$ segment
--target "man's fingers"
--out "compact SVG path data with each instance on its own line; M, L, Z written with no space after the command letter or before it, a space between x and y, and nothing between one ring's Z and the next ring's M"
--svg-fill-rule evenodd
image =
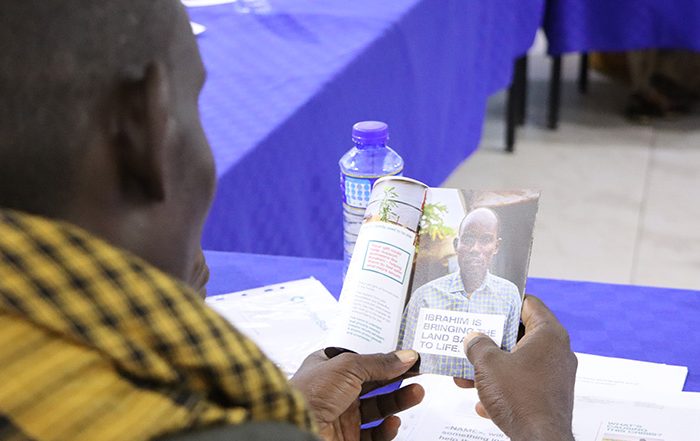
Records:
M383 421L379 426L362 431L360 439L362 441L388 441L393 440L396 436L401 423L400 418L394 416L390 416Z
M544 324L553 323L558 323L556 318L546 305L538 298L531 295L526 295L522 309L522 319L526 329L526 332L530 332L534 329Z
M362 400L360 406L361 420L363 424L378 420L389 416L414 406L420 403L424 397L425 393L423 387L417 384L411 384L388 394L380 395L368 398Z
M480 400L475 406L475 410L478 415L484 418L491 419L491 418L483 404L482 404Z
M570 348L569 334L553 314L542 301L532 295L527 295L523 303L522 316L525 327L526 333L516 346L514 352L519 350L522 346L533 339L542 338L546 338L552 344L557 343Z
M340 429L345 438L351 440L358 440L361 436L361 432L360 411L359 413L360 404L359 399L353 402L344 413L339 416L338 424L340 425Z
M495 357L501 356L504 354L492 339L481 333L472 332L465 337L464 342L464 350L470 362L478 369L485 363L489 363L489 360Z
M395 379L408 371L418 359L418 352L411 350L402 350L392 353L384 354L362 355L352 357L352 365L348 368L360 379L362 384L370 382L380 382ZM336 358L344 357L342 354Z
M328 360L322 350L318 350L310 354L305 358L297 372L303 372L304 370L312 367Z
M454 377L453 380L456 385L462 388L473 388L475 387L474 382L473 380L469 380L467 379Z
M387 380L376 381L372 381L364 383L362 387L361 395L364 395L377 389L399 381L418 376L421 373L418 373L420 361L418 361L406 372L397 377L392 378Z

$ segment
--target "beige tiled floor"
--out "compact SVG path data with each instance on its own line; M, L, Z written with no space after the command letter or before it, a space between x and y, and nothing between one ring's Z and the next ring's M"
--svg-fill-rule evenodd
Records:
M544 128L547 97L548 60L539 54L531 57L531 75L527 125L519 131L515 155L503 153L503 118L504 94L496 95L490 102L482 144L478 152L459 166L444 184L449 187L472 188L513 188L528 187L543 190L530 271L531 276L700 289L700 115L642 126L629 123L620 115L626 96L625 88L594 75L587 95L578 94L573 80L577 63L577 58L566 59L560 129L556 132Z

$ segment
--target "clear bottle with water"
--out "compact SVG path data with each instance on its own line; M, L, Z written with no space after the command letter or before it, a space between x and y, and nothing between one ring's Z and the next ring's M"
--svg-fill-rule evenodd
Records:
M354 146L339 160L341 188L343 200L343 215L344 255L343 278L347 271L357 238L370 197L372 186L377 179L386 176L402 175L404 164L402 157L387 145L388 138L388 124L377 121L364 121L353 125L352 136Z

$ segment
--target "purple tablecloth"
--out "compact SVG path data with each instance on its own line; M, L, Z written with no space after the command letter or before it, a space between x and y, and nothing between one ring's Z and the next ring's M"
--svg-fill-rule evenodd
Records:
M549 43L549 54L556 55L571 52L606 51L622 51L653 48L700 50L700 1L695 0L547 0L544 27Z
M700 391L700 292L694 291L531 278L528 282L527 290L543 299L554 312L570 333L573 349L580 352L661 363L688 366L689 372L685 387L686 391ZM337 297L340 293L342 261L255 255L236 253L207 252L206 257L211 269L211 280L208 286L209 294L220 294L313 276L319 280Z
M350 127L358 120L377 119L390 123L392 145L406 160L405 174L435 186L478 146L487 96L509 85L514 59L527 51L541 22L544 0L386 0L270 0L271 14L238 14L232 4L189 9L193 20L209 28L198 40L209 77L201 101L202 120L212 146L218 170L219 188L204 234L204 248L272 254L339 258L343 255L338 160L350 146Z

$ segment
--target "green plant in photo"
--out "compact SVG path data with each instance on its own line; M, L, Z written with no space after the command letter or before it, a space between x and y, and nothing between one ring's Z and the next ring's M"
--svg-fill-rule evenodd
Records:
M395 214L393 211L398 205L396 201L398 195L395 190L395 187L385 187L383 198L380 204L379 214L380 216L380 220L384 222L390 222L390 217Z
M441 240L445 238L456 234L455 229L445 224L444 220L444 216L449 211L446 205L439 203L424 204L423 214L420 221L420 235L428 235L433 241L437 240Z

